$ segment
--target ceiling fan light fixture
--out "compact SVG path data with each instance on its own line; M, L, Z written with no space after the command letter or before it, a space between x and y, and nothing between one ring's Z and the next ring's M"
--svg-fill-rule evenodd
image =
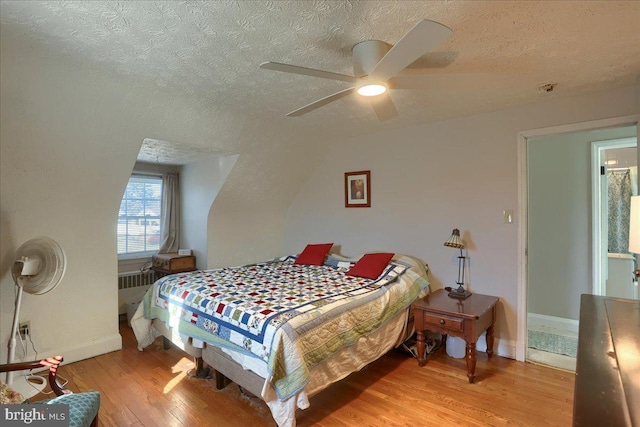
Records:
M366 83L358 87L357 90L358 94L370 97L380 95L387 91L387 86L380 82L373 82L371 83Z
M351 87L322 98L295 110L287 114L288 117L297 117L315 110L323 106L356 92L360 95L373 98L379 96L369 102L360 98L361 104L370 104L379 120L383 121L398 116L398 112L391 98L383 95L388 89L401 89L393 79L399 76L402 71L428 52L435 48L451 35L452 30L444 25L427 19L421 19L393 45L379 40L365 40L352 47L353 75L343 74L288 64L268 61L260 64L260 68L275 71L341 81L352 83Z

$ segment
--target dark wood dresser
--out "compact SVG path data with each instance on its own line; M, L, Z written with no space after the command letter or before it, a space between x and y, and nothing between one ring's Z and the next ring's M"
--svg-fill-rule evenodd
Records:
M627 426L640 427L640 301L590 295L581 296L579 336L574 401L573 426Z

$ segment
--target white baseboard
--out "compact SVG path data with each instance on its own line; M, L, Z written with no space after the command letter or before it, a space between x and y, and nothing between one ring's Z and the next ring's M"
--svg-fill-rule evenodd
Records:
M528 330L547 332L566 336L577 337L579 332L579 321L574 319L569 319L533 313L528 313L526 318ZM526 329L524 335L518 338L524 340L520 342L518 348L520 352L516 354L516 360L525 362L527 359L527 343L528 339L527 332Z
M494 354L503 357L512 359L516 359L516 346L514 341L508 340L502 340L496 337L494 340ZM476 343L476 350L480 352L486 352L487 348L486 339L486 331L478 339Z
M56 354L60 354L63 355L65 363L71 363L122 349L122 336L118 333L111 336L107 337L82 345L78 345L57 350ZM53 356L54 354L49 355Z
M575 373L576 369L576 358L564 355L546 352L530 348L528 350L527 361L533 363L556 368Z
M494 345L494 352L499 356L512 359L516 359L516 346L514 341L508 340L501 340L496 338ZM486 342L484 342L484 348L486 352Z
M75 362L122 349L122 338L120 334L116 334L103 338L91 342L64 348L59 348L38 354L38 359L61 355L64 359L63 365ZM35 355L29 353L27 357L19 361L27 361L34 360Z
M499 356L512 359L516 359L516 343L511 340L503 340L499 345L497 352Z
M533 330L545 330L550 328L560 331L570 332L572 334L578 334L579 328L579 321L574 319L563 318L533 313L528 313L527 324L528 329Z

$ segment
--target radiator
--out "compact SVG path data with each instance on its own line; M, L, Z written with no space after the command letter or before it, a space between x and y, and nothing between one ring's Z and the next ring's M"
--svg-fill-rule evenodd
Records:
M153 284L157 280L156 274L153 270L149 270L148 274L143 274L142 272L138 271L119 273L118 278L118 290L126 289L149 285Z

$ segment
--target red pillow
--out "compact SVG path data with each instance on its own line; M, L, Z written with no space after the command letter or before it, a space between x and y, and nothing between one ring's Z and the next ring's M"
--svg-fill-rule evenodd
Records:
M313 265L323 265L326 255L329 251L333 245L333 243L328 243L326 244L311 244L307 245L303 251L298 257L294 263L294 264Z
M346 274L352 276L374 279L378 278L394 255L393 253L373 253L369 254L365 254Z

